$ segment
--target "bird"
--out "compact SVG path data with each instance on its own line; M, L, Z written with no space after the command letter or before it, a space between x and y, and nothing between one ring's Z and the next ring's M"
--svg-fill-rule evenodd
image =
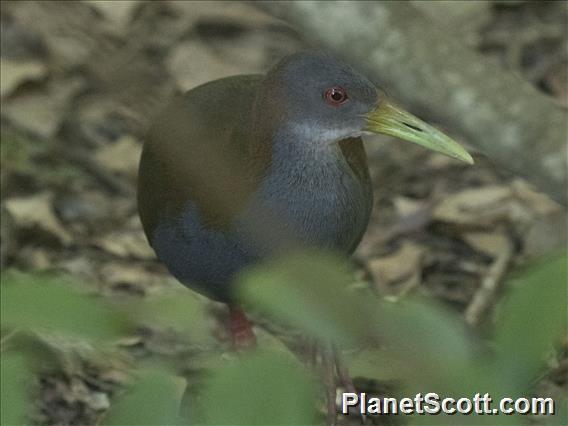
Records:
M473 158L453 139L396 105L371 81L346 63L323 51L302 51L284 57L263 75L240 75L214 80L189 90L172 101L150 125L145 138L139 168L137 199L139 213L145 234L157 257L182 284L216 301L229 305L229 330L236 347L254 345L255 338L251 323L243 309L234 285L235 277L243 270L291 248L299 246L334 251L348 256L355 250L368 225L373 204L373 191L362 136L378 133L409 141L472 165Z

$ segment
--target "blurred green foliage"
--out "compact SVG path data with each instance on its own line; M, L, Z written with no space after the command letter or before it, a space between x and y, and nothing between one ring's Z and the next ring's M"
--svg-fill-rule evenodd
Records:
M209 315L205 308L204 297L196 293L186 290L180 286L180 290L172 294L160 294L150 297L132 301L128 305L128 310L130 317L137 323L147 325L159 324L163 326L170 327L178 332L186 334L190 336L193 344L202 347L209 348L215 344L215 339L211 332L210 324L203 320Z
M126 330L127 323L126 318L102 300L74 291L72 286L64 278L60 277L24 274L11 272L3 277L2 283L1 314L2 328L20 328L37 331L53 332L101 342L107 342L123 334Z
M196 414L193 419L196 424L231 424L254 425L281 424L285 425L304 424L314 424L315 420L314 411L318 390L315 379L298 363L280 353L261 349L257 352L248 354L234 360L224 362L214 369L209 380L205 384L200 398L196 403Z
M545 357L566 332L567 297L567 252L561 252L523 270L506 284L510 294L499 308L493 338L486 344L476 340L464 326L461 318L429 300L410 299L393 302L379 300L368 291L348 289L353 276L344 261L331 255L316 253L299 253L250 270L240 278L239 287L246 304L287 327L341 347L353 376L396 382L398 397L437 391L439 395L459 397L488 392L495 398L502 396L529 396L535 379L545 370ZM197 394L184 398L190 423L207 424L312 424L322 420L318 407L324 393L317 385L319 380L282 345L270 344L262 337L257 352L236 356L225 353L222 346L214 344L204 320L206 313L199 298L188 291L186 296L169 295L112 305L99 298L77 292L70 283L60 277L15 273L2 275L2 424L19 424L25 418L35 376L28 359L17 346L9 342L18 331L55 334L107 345L131 331L133 324L158 322L167 325L182 325L198 344L209 348L207 367L208 372ZM118 394L104 420L104 424L183 424L178 409L183 386L165 367L132 371L133 383ZM527 418L510 416L436 416L436 424L523 424ZM563 401L556 401L560 411L549 423L568 424ZM429 416L416 416L410 421L415 424L432 423Z
M561 252L527 268L506 286L513 290L501 310L495 333L495 352L484 350L465 328L460 318L430 301L409 298L395 303L377 300L364 292L347 291L345 270L339 260L326 255L294 256L260 268L243 277L242 287L245 299L280 321L307 331L321 340L333 340L336 344L375 349L357 354L348 364L364 377L383 378L385 373L389 379L402 383L401 396L432 392L457 398L488 392L496 399L507 396L529 396L531 384L544 367L545 356L566 332L567 296L567 253ZM460 424L495 424L496 419L486 416L462 416L459 420ZM497 424L523 424L522 417L500 416ZM558 424L566 424L565 401L557 401L562 411L552 420ZM436 420L437 424L455 424L456 416L439 416ZM416 416L412 423L427 424L432 420L425 416Z
M0 421L1 425L15 425L24 423L28 405L27 398L27 387L32 380L32 373L27 366L24 358L21 354L15 353L2 353L0 367L1 380L0 381L1 387L0 400L1 404Z
M112 408L104 420L104 425L169 425L184 424L178 414L179 408L179 401L176 381L174 377L162 370L143 370L138 373L136 382L128 389L124 395Z
M497 353L495 369L501 371L507 382L514 383L518 386L523 386L518 371L529 377L536 375L542 367L542 357L550 348L552 342L562 335L566 336L568 332L568 265L566 253L561 253L546 259L528 267L511 280L511 286L516 288L507 299L500 316L500 320L497 324L494 341Z

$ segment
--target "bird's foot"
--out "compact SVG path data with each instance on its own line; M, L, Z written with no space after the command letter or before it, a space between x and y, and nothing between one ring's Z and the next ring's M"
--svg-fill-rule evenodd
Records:
M337 387L335 379L335 367L333 357L333 353L330 347L324 347L321 354L322 369L325 388L326 390L326 426L335 426L337 422L337 416L336 397Z
M356 389L345 365L338 349L334 348L330 345L327 345L321 349L321 360L323 372L324 382L326 390L326 426L335 426L337 423L337 390L342 389L347 392L352 393L356 393ZM364 415L361 416L361 424L365 424L366 419Z
M256 336L253 330L251 321L247 317L243 310L237 307L231 306L229 309L229 329L233 348L238 352L250 350L256 346Z

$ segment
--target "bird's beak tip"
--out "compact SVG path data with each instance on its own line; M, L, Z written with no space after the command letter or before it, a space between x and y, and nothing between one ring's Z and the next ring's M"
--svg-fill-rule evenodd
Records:
M460 145L448 136L411 114L403 110L397 106L387 101L382 101L379 105L370 112L366 117L367 125L365 130L374 133L387 134L408 141L418 144L426 148L459 160L471 165L474 161L471 155Z

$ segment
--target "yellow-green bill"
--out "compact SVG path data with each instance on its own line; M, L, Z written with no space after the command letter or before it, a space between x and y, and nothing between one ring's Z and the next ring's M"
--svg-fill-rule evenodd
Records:
M387 134L408 141L413 142L433 151L439 152L448 156L465 162L472 165L474 162L470 154L455 141L440 131L411 114L399 108L395 105L389 102L383 101L371 113L367 115L367 130L374 133Z

